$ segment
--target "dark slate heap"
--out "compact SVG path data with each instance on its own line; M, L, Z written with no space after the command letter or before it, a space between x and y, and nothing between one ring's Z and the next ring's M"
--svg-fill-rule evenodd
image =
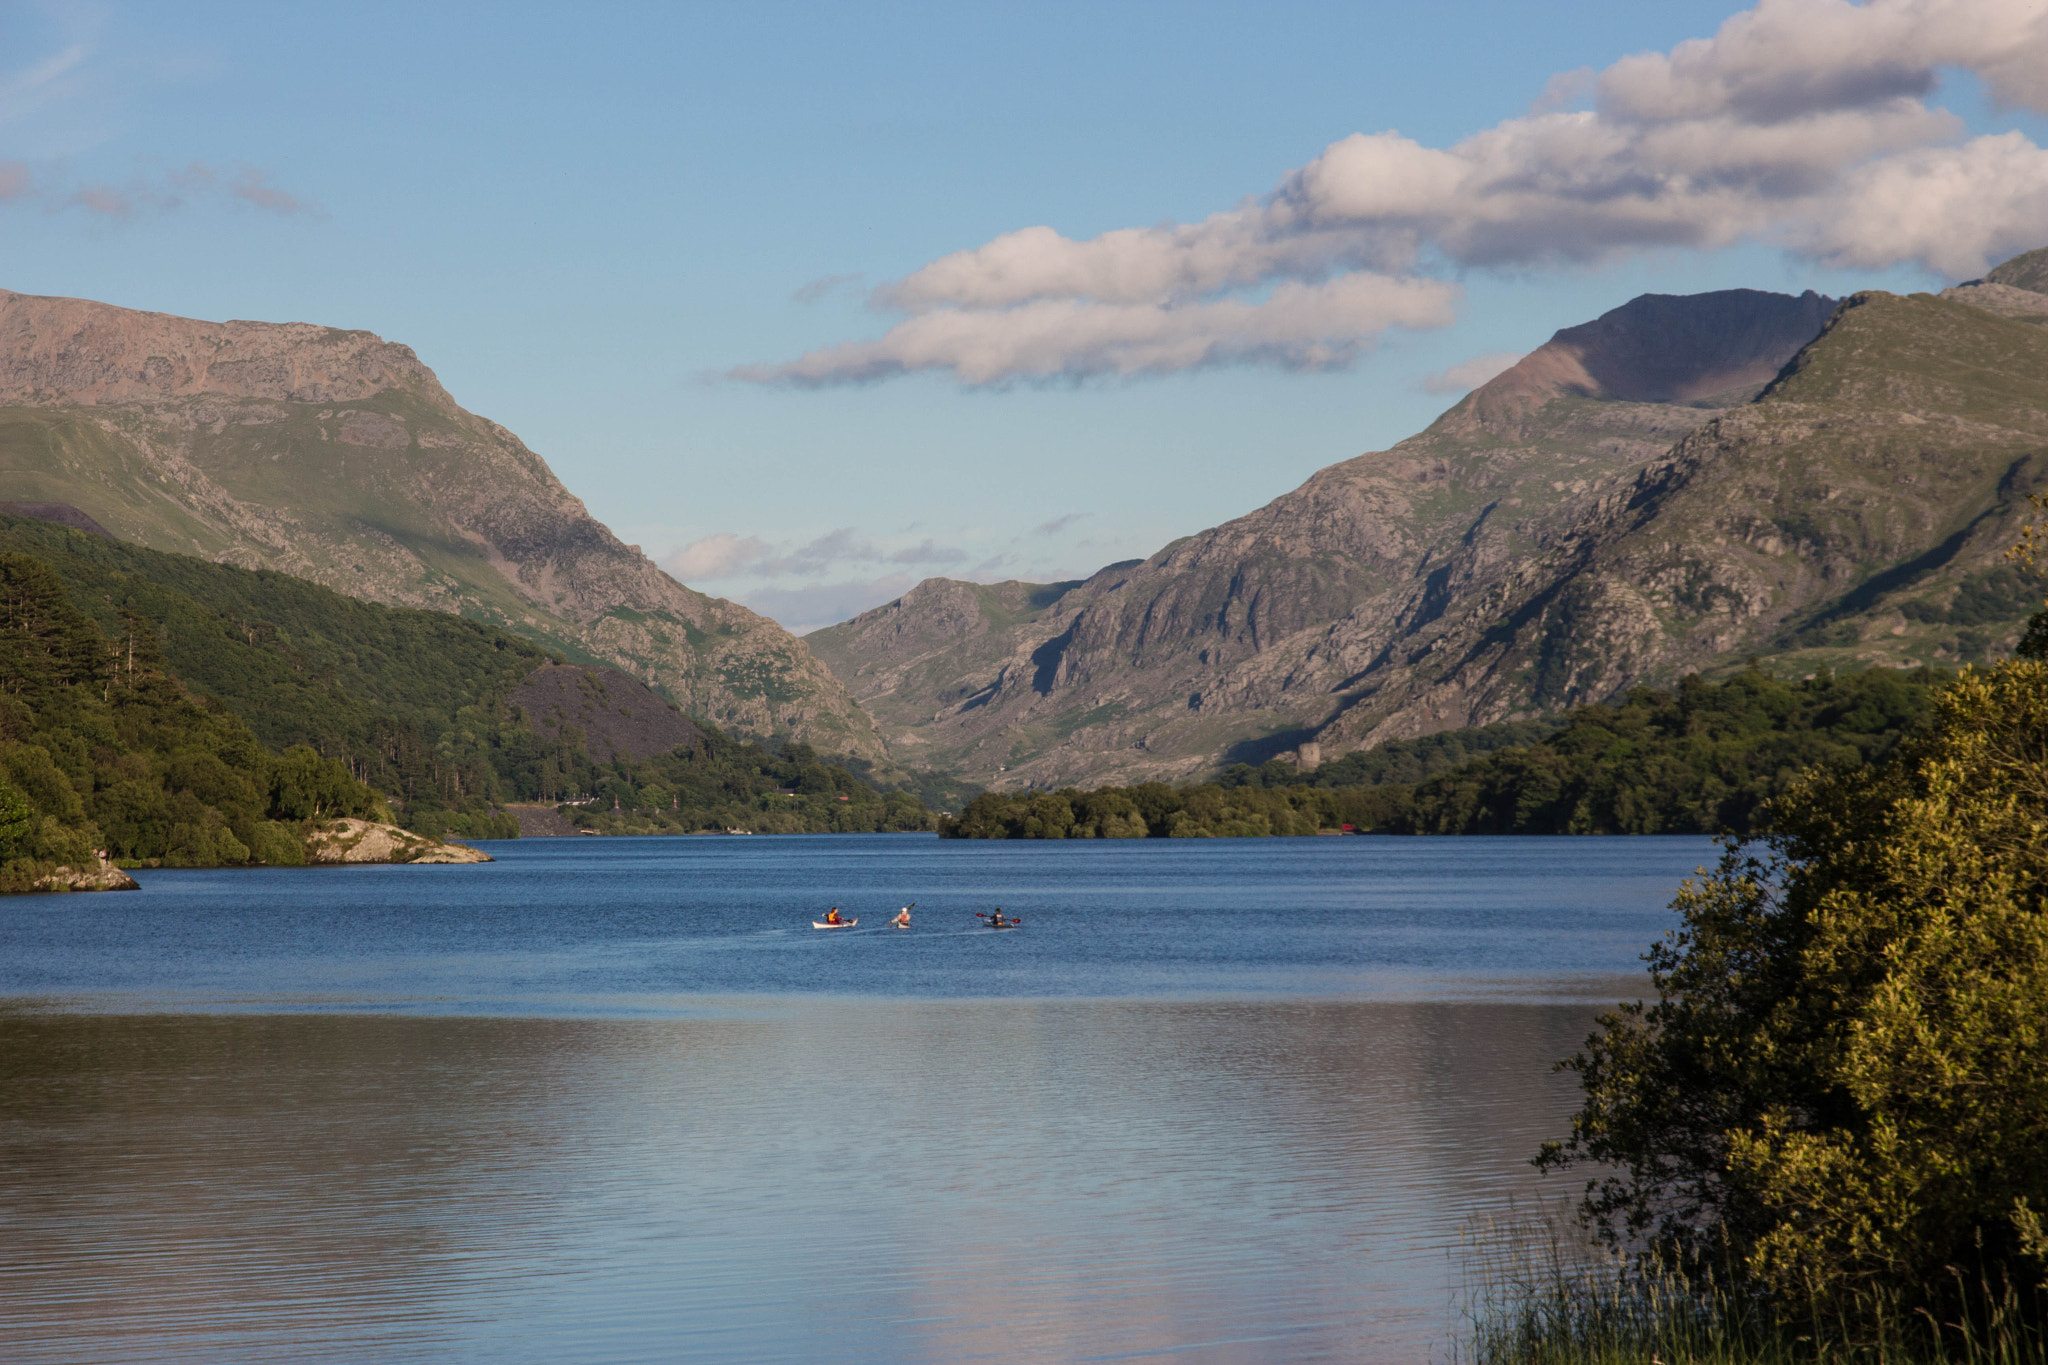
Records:
M704 734L673 705L644 684L618 669L567 665L545 665L527 677L508 696L509 703L521 709L538 734L559 740L564 725L580 727L588 754L599 763L621 758L637 760L704 743Z
M112 540L117 538L88 514L73 505L58 502L0 501L0 514L16 516L65 526Z

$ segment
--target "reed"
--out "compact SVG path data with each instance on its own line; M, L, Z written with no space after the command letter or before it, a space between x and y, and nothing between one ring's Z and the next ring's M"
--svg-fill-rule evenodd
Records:
M1838 1312L1789 1313L1742 1288L1734 1275L1686 1272L1645 1255L1623 1256L1593 1245L1556 1216L1475 1225L1464 1238L1464 1328L1452 1354L1461 1365L1928 1365L2048 1365L2042 1293L1952 1269L1953 1282L1939 1298L1970 1306L1946 1316L1904 1307L1875 1297Z

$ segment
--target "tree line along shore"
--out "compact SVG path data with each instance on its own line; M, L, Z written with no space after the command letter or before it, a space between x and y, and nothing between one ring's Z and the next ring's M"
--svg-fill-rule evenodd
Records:
M554 804L575 827L604 834L924 831L974 838L1258 837L1345 831L1396 833L1751 833L1762 808L1808 766L1847 767L1881 760L1924 713L1944 674L1881 670L1784 681L1754 666L1720 683L1688 677L1672 690L1640 689L1614 705L1381 745L1305 771L1281 762L1231 768L1211 783L1012 793L882 782L864 765L831 761L799 742L771 749L679 715L670 725L684 739L656 752L622 752L564 715L549 719L509 702L538 670L576 676L603 716L673 706L619 673L610 676L639 694L606 698L604 674L481 621L359 602L299 579L161 553L43 521L0 517L0 552L8 556L7 667L0 864L20 863L4 884L20 889L99 850L126 865L216 866L303 861L307 819L384 819L429 839L515 837L509 803Z
M1753 664L1723 683L1688 675L1674 690L1638 689L1616 704L1581 707L1558 721L1516 722L1389 743L1305 771L1281 762L1231 768L1216 782L1180 787L1159 783L1097 789L981 794L939 825L942 835L960 838L1125 838L1296 836L1345 831L1403 834L1749 834L1758 831L1762 812L1809 768L1850 769L1881 761L1927 713L1933 696L1953 675L1928 669L1906 672L1884 669L1784 681Z
M398 841L408 854L444 838L516 837L507 803L584 796L571 818L605 832L682 832L740 827L769 833L930 829L934 818L915 794L888 791L794 743L775 753L700 723L685 725L691 741L658 754L594 756L575 724L548 731L505 699L538 668L572 663L506 630L437 612L365 604L292 577L166 554L39 520L0 516L0 889L13 891L93 886L83 871L102 867L296 865L334 853L314 824L343 818L388 823L420 838Z

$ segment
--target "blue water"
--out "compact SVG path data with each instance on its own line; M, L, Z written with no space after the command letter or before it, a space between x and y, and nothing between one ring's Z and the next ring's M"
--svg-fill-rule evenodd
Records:
M1538 1180L1526 1158L1566 1123L1573 1090L1550 1066L1583 1039L1598 1003L1641 993L1639 953L1669 926L1670 891L1714 851L1706 840L1339 840L974 844L890 837L511 841L491 866L145 874L139 894L0 899L0 1359L11 1361L1404 1361L1446 1358L1456 1326L1462 1247L1494 1221L1571 1193ZM813 932L808 922L831 903L863 920L855 931ZM992 934L972 914L999 903L1025 927ZM915 899L912 931L872 928Z
M533 840L481 844L501 861L483 866L144 873L142 892L75 898L18 898L0 907L0 995L43 995L126 1007L405 1009L425 1013L628 1014L698 1007L702 995L805 993L900 997L1281 995L1434 1000L1479 997L1604 999L1667 925L1671 890L1715 851L1707 839L1324 839L993 843L887 836ZM974 916L995 907L1024 921L1020 931L992 934ZM860 922L856 929L819 932L810 927L832 904ZM914 901L912 930L889 930L889 917Z

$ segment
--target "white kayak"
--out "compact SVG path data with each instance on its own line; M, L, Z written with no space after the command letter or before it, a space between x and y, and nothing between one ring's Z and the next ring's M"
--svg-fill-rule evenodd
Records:
M858 919L854 918L835 923L816 921L812 922L814 929L824 930L849 928L857 926Z

